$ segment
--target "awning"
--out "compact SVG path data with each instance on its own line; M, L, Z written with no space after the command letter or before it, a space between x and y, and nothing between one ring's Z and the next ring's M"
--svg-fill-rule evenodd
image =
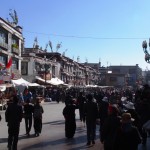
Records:
M58 78L57 77L55 78L51 78L53 79L46 81L50 84L55 85L59 85L64 84L64 82Z
M21 85L24 86L29 86L30 82L27 81L22 78L15 80L11 80L14 85L17 86Z
M23 86L28 86L26 87L31 86L42 86L36 83L31 83L27 81L22 78L21 78L17 80L11 80L14 86L18 86L22 85Z
M45 80L38 76L35 77L35 78L40 81L45 82Z

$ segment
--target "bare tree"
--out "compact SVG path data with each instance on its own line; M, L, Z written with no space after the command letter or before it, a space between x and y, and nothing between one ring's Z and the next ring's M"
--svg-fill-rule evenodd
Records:
M38 48L39 47L37 37L35 37L33 45L33 48Z
M53 52L53 48L52 43L53 42L49 41L49 46L51 50L51 52Z
M59 42L56 46L56 52L58 52L58 48L59 50L62 46L62 41L60 44Z
M18 16L16 10L11 11L13 10L11 8L10 11L9 15L11 18L14 24L17 25L18 23Z

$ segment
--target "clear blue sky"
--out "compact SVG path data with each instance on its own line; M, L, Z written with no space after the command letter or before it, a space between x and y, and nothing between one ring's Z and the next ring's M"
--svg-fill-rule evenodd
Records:
M23 34L25 38L25 47L32 47L35 37L37 37L39 45L44 49L46 44L50 40L55 48L58 42L62 42L62 46L59 50L61 53L67 49L66 56L73 58L73 56L75 61L79 55L80 57L80 62L85 62L86 58L89 63L96 63L100 59L103 66L112 65L133 65L138 64L144 71L147 66L150 70L150 64L147 64L144 59L144 55L141 44L143 40L148 40L150 36L150 0L81 0L13 0L2 0L0 6L0 16L4 19L9 18L11 21L9 14L9 9L16 10L18 15L19 21L19 25L23 27ZM50 48L47 49L50 51Z

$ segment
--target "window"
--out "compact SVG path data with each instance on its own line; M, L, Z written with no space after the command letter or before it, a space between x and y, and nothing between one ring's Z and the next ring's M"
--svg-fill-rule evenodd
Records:
M12 69L14 69L18 70L18 60L12 60Z
M55 66L52 66L52 78L55 77Z
M8 40L7 31L6 31L1 28L0 29L0 43L8 43Z
M110 82L114 82L117 81L117 77L110 77Z
M135 74L136 73L136 69L129 69L129 74Z
M21 65L21 74L23 75L27 75L28 73L28 62L22 62Z
M115 73L120 73L120 69L113 69L112 72Z
M0 63L4 64L5 65L6 65L7 59L8 58L4 56L0 56Z

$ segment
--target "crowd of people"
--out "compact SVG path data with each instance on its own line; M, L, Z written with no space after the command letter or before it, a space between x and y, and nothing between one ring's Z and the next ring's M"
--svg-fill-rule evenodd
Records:
M146 84L142 88L134 90L132 89L120 89L110 88L106 89L92 88L80 89L82 88L72 88L63 90L59 89L52 90L48 89L46 91L46 95L47 95L57 102L61 101L66 104L62 111L65 121L65 136L70 139L74 137L76 130L76 119L75 110L78 109L79 111L80 120L86 124L87 136L87 146L95 144L96 132L97 126L99 130L99 135L100 141L104 146L104 150L137 150L139 143L146 145L147 137L150 131L142 127L150 118L150 87ZM23 103L20 103L20 96L15 92L9 100L8 106L5 113L5 118L8 125L8 150L17 150L18 137L19 133L20 123L23 117L25 121L26 136L30 136L30 132L33 124L35 136L39 136L42 130L42 115L44 112L43 108L41 104L41 99L36 96L33 102L33 94L26 88Z
M75 109L79 109L80 120L86 123L87 137L87 145L95 144L96 130L97 124L99 124L100 141L104 146L104 150L137 150L140 143L141 143L145 146L146 145L147 137L150 131L144 128L143 126L150 118L150 88L146 83L142 88L134 90L132 89L113 89L115 88L107 89L101 89L91 88L82 90L74 89L67 91L66 96L65 102L66 106L63 110L63 114L65 119L65 134L67 138L71 138L74 136L76 128L75 115Z
M22 104L19 103L19 99L17 95L13 95L10 100L8 104L7 108L5 112L5 119L7 123L8 129L8 150L17 150L18 136L19 136L20 124L24 117L25 123L26 134L29 138L32 125L32 118L34 123L33 125L35 133L35 136L39 136L41 132L42 128L42 115L44 112L42 105L40 104L41 102L42 101L38 98L37 98L35 103L33 104L32 104L30 99L26 99L26 102Z

